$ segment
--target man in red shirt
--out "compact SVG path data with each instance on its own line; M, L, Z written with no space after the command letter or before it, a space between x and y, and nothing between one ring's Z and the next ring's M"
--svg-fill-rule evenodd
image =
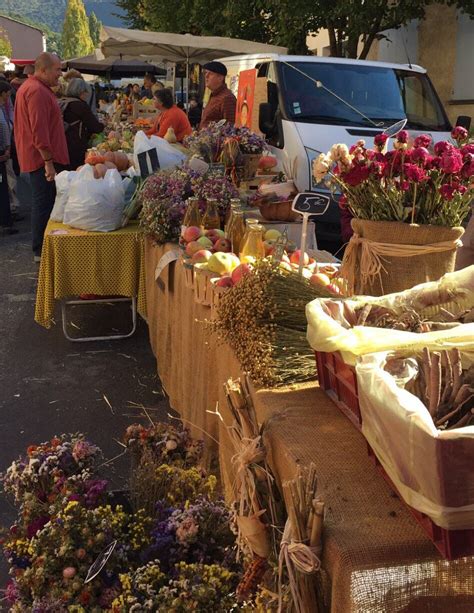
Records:
M229 90L225 82L227 71L225 65L220 62L214 61L204 64L205 85L212 92L208 103L204 109L199 127L204 128L211 122L216 122L224 119L232 124L235 122L236 98L233 93Z
M34 74L19 89L16 97L15 106L14 131L19 163L21 171L29 174L32 193L32 210L31 214L32 232L32 244L35 262L40 260L44 231L54 204L56 192L54 179L57 171L69 164L69 159L63 121L57 99L50 88L57 85L61 72L61 62L56 55L49 53L42 53L36 58Z

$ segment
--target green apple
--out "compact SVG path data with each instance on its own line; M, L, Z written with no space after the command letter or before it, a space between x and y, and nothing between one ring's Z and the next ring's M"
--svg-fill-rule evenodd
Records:
M210 258L207 263L207 266L210 271L220 275L231 274L236 267L240 265L240 261L238 257L233 253L221 252L215 252Z
M275 241L281 236L281 232L276 229L270 229L265 232L265 233L264 237L265 241L271 241L269 240Z

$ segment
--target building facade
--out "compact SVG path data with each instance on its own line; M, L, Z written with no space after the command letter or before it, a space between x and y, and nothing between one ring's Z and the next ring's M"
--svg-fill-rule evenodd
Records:
M42 52L46 50L46 38L41 30L32 26L23 23L11 18L0 15L0 27L7 35L12 48L12 57L19 59L34 59Z

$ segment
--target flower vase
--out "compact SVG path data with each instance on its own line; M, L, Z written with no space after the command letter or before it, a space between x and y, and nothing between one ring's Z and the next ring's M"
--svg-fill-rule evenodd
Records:
M421 283L439 280L444 274L454 271L457 249L464 230L460 227L449 227L429 225L418 225L399 222L353 219L351 223L354 233L346 249L341 269L341 276L347 280L350 294L379 296L403 291Z

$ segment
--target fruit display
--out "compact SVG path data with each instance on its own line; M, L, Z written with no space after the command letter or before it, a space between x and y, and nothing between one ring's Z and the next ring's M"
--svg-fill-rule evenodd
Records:
M85 158L85 163L94 167L94 175L98 178L103 177L108 169L116 169L120 172L126 171L130 165L130 161L126 153L122 151L115 151L117 152L107 151L103 152L97 149L89 149Z
M153 125L153 119L148 117L139 117L133 121L134 125L138 128L141 129L146 130L150 129Z

